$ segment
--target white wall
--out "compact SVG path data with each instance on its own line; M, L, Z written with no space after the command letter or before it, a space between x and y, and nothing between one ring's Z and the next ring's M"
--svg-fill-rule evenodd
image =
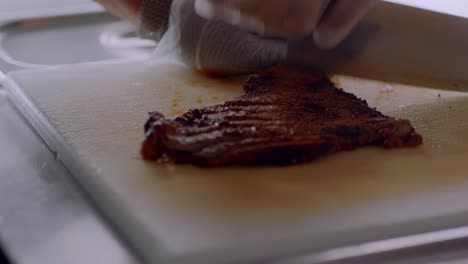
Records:
M386 0L392 2L410 5L419 7L438 11L447 13L460 16L468 17L468 0Z

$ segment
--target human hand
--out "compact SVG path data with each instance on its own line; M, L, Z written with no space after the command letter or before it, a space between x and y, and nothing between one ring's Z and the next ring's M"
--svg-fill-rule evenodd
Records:
M305 36L312 34L318 47L331 48L340 42L349 32L376 0L273 0L266 5L264 0L109 0L98 0L112 12L133 21L137 20L139 8L142 4L142 28L149 28L151 32L156 28L164 28L164 30L147 35L159 41L156 53L160 55L177 54L182 61L199 70L220 73L241 73L255 71L282 61L287 57L287 39ZM169 29L160 42L161 34L166 32L166 26L161 27L170 7L172 2ZM250 29L258 34L253 34L247 30L238 27ZM212 18L220 18L227 23ZM267 36L279 37L274 39Z
M265 38L218 20L208 20L199 16L195 11L195 0L173 0L172 5L168 30L159 43L156 52L156 56L168 56L168 54L175 54L186 64L198 70L210 73L219 74L235 74L253 72L280 62L286 58L287 54L287 43L283 40ZM153 0L143 0L143 7L146 1L155 1ZM146 24L152 21L142 21ZM146 11L151 13L151 9Z
M196 0L195 7L198 14L208 19L220 19L228 23L257 33L264 36L283 38L289 39L294 38L299 38L313 35L316 45L321 48L332 48L342 41L377 0L272 0L268 1L262 0Z
M120 17L126 19L135 24L138 22L138 14L141 4L142 0L95 0L99 3L110 12L115 15Z

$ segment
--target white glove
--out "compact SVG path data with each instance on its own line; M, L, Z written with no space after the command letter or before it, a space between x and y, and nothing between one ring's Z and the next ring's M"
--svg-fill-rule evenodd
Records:
M286 39L308 36L312 34L318 47L330 48L338 44L349 32L376 0L190 0L97 0L113 13L137 23L137 10L140 9L141 28L144 37L161 40L154 57L159 60L163 58L180 60L195 68L206 72L227 74L248 72L255 71L284 60L287 55L287 48ZM272 36L278 39L266 38L260 36ZM170 23L168 28L168 19Z
M195 10L195 0L173 0L171 9L168 29L159 42L154 56L154 60L169 59L179 59L193 68L213 74L235 74L252 72L280 62L287 57L287 44L285 40L264 38L245 30L218 20L210 20L200 17ZM143 10L147 13L152 14L147 5L143 0ZM151 24L151 18L142 19L144 24ZM152 6L156 4L153 1Z
M377 0L196 0L196 10L198 14L208 19L220 19L230 24L238 26L265 36L284 38L290 38L305 37L313 34L316 45L321 48L332 48L342 41L368 10Z

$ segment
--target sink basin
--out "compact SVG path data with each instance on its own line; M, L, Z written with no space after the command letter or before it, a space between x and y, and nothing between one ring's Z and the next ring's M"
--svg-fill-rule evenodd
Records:
M144 58L150 55L155 46L154 41L139 39L136 33L136 27L126 22L113 17L105 13L96 13L80 15L23 20L6 24L0 27L0 71L6 72L17 69L40 68L66 64L89 62L116 60L130 58Z

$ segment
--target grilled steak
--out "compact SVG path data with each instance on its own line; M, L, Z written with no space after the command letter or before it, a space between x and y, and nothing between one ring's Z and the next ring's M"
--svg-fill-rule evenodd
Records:
M410 147L422 144L422 137L416 133L408 120L398 120L384 115L368 106L366 102L336 87L324 76L295 69L277 66L251 76L243 86L244 94L223 104L197 109L190 110L174 119L168 119L158 112L152 112L145 126L146 136L141 152L145 159L163 162L190 163L202 166L245 165L283 165L311 161L319 156L344 150L350 150L369 145L380 145L387 148Z

